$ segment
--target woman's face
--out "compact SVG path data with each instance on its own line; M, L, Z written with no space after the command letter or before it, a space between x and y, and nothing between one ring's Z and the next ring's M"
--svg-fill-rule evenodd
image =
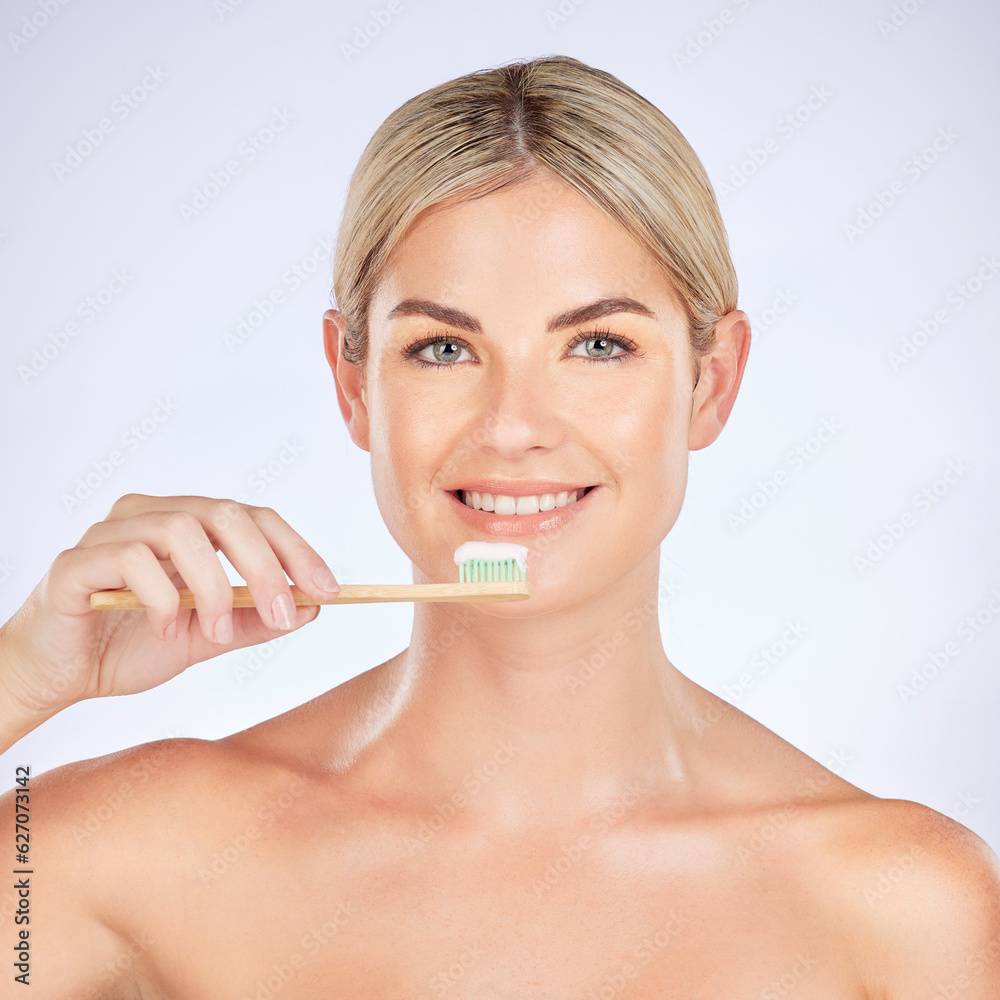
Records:
M432 208L419 217L397 249L370 308L370 344L363 388L342 359L338 366L341 400L355 442L370 451L375 491L382 515L392 535L416 565L415 582L458 580L453 551L466 540L515 542L526 546L530 601L480 606L486 612L511 617L532 615L579 603L621 580L653 556L679 514L685 489L689 446L701 447L692 424L692 357L683 309L646 252L609 218L563 182L539 176L474 201ZM503 511L474 510L477 502Z

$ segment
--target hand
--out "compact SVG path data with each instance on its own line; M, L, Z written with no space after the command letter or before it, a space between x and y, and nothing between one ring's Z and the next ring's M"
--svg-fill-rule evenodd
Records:
M159 497L131 494L117 500L106 519L90 527L76 546L60 553L24 605L0 631L0 721L17 730L14 740L66 706L87 698L134 693L160 685L193 664L230 650L261 643L315 619L319 606L295 608L285 573L303 591L320 599L335 596L340 587L320 555L272 509L197 496ZM93 591L130 588L146 607L138 610L100 611L89 607ZM222 552L245 580L257 607L233 609L231 588L218 553ZM179 609L178 588L187 586L194 594L196 609Z

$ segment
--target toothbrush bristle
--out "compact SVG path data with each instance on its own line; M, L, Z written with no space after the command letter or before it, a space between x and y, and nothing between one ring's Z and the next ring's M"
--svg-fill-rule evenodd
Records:
M519 563L516 559L496 560L468 559L459 564L460 582L484 582L517 581L524 579Z
M454 563L459 566L460 583L526 581L526 561L528 553L527 547L511 543L492 543L477 541L470 541L464 543L457 548L454 555Z

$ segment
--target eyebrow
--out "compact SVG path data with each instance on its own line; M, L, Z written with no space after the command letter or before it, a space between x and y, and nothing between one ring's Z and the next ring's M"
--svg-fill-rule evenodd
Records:
M548 332L554 332L593 321L612 314L631 313L656 320L656 314L643 304L627 296L602 298L556 315L549 320L546 328ZM471 333L483 334L482 326L476 318L463 311L427 300L408 299L402 301L392 309L387 318L391 320L399 317L423 315L442 323Z

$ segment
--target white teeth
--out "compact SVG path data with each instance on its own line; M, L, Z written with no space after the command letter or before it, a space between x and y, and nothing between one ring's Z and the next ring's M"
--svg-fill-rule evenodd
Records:
M504 515L512 515L516 513L516 498L504 495L494 495L494 500L493 509L497 514Z
M460 499L468 506L503 515L520 515L533 514L569 505L576 502L586 490L564 491L554 494L550 493L538 495L514 497L500 494L481 493L474 491L463 490L459 492Z
M515 513L519 515L526 514L534 514L539 512L540 505L538 496L524 496L517 498L516 502Z

